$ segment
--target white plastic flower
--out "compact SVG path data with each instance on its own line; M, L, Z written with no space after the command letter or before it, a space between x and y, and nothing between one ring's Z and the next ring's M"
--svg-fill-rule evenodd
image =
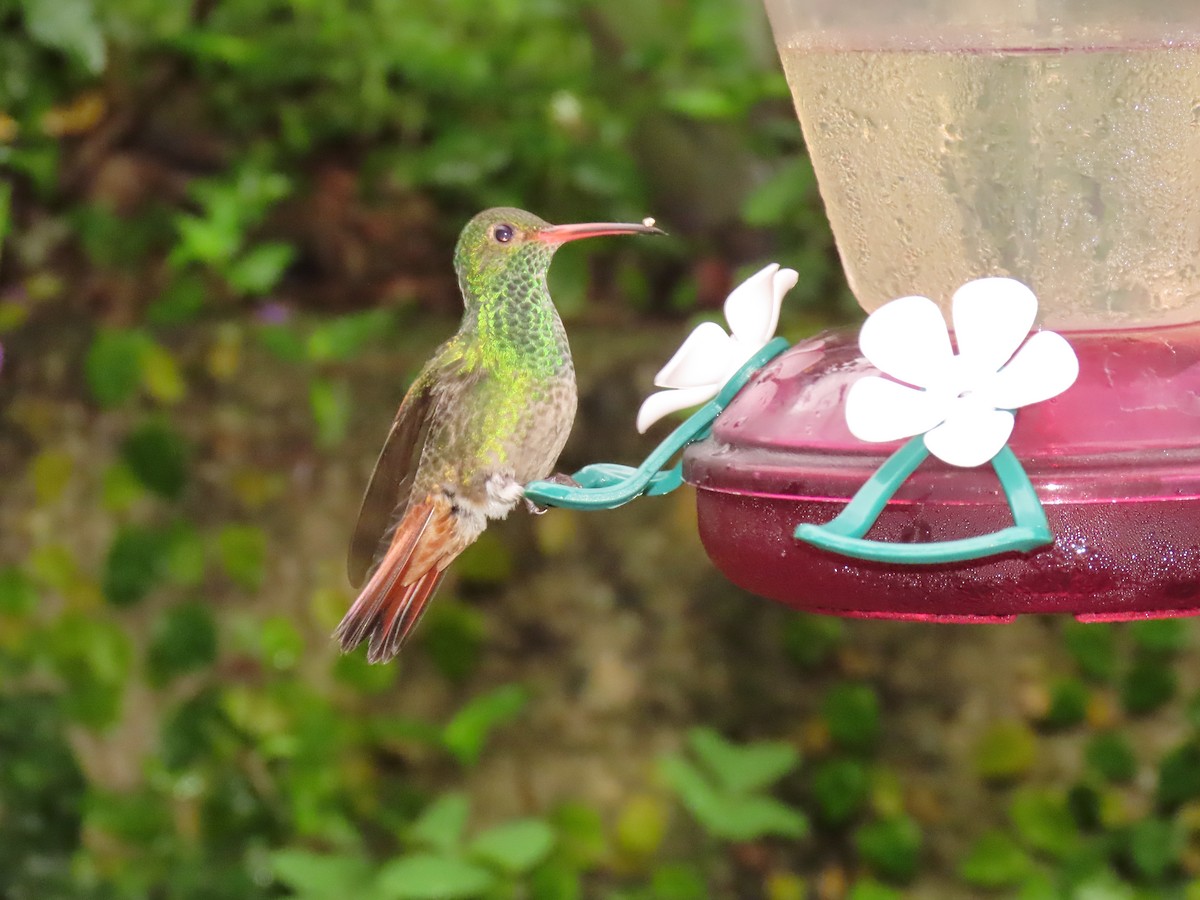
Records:
M694 330L655 378L655 385L669 389L649 395L640 407L636 423L639 432L645 432L653 423L673 412L699 405L715 397L729 379L774 336L783 297L798 281L798 273L773 263L758 271L735 289L724 302L724 312L731 334L712 322L703 323Z
M1055 332L1039 331L1029 336L1038 308L1033 291L1014 279L994 277L971 281L956 291L951 302L957 355L938 305L926 297L912 296L894 300L870 314L860 333L860 348L866 359L891 378L867 375L852 385L846 400L846 420L852 434L863 441L886 442L922 434L928 451L951 465L970 467L987 463L1004 447L1014 427L1014 409L1052 398L1070 387L1078 375L1078 359L1067 340Z

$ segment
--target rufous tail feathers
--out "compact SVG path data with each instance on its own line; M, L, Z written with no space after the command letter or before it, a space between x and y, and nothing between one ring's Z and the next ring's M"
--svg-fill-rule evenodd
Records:
M351 651L369 637L367 660L372 663L385 662L395 657L404 641L416 625L443 577L446 567L466 546L456 533L455 514L447 497L438 495L411 505L396 529L386 553L334 633L344 652Z

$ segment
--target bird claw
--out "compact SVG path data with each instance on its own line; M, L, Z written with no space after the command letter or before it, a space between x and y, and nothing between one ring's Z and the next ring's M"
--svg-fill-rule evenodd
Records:
M578 488L583 486L571 476L565 473L557 472L542 480L548 483L561 485ZM549 507L540 506L530 499L525 498L526 505L530 513L536 515L541 515L548 511Z

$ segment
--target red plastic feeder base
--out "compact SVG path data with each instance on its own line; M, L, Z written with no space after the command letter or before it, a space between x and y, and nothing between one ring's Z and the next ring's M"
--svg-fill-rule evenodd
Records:
M1068 335L1080 359L1080 379L1056 399L1020 410L1010 446L1023 465L1045 508L1055 543L1042 549L952 564L900 565L859 560L817 549L792 537L797 524L830 522L897 445L866 445L848 434L843 415L845 392L858 377L876 371L858 354L855 334L826 335L792 348L760 370L715 423L713 436L686 451L684 475L697 489L701 538L713 562L738 586L799 609L836 615L955 622L1003 622L1025 613L1067 613L1089 622L1200 614L1200 326L1190 325L1164 329ZM900 488L866 537L891 542L946 540L989 533L1013 524L1007 502L991 467L956 469L930 457Z

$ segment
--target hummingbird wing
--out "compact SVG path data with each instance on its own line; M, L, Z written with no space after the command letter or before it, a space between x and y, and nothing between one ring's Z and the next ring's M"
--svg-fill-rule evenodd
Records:
M480 377L480 371L466 368L459 342L453 337L435 353L406 393L378 459L365 492L349 547L347 573L352 584L360 588L377 567L391 542L392 533L409 503L412 484L431 423L452 398ZM459 390L447 391L451 385Z

